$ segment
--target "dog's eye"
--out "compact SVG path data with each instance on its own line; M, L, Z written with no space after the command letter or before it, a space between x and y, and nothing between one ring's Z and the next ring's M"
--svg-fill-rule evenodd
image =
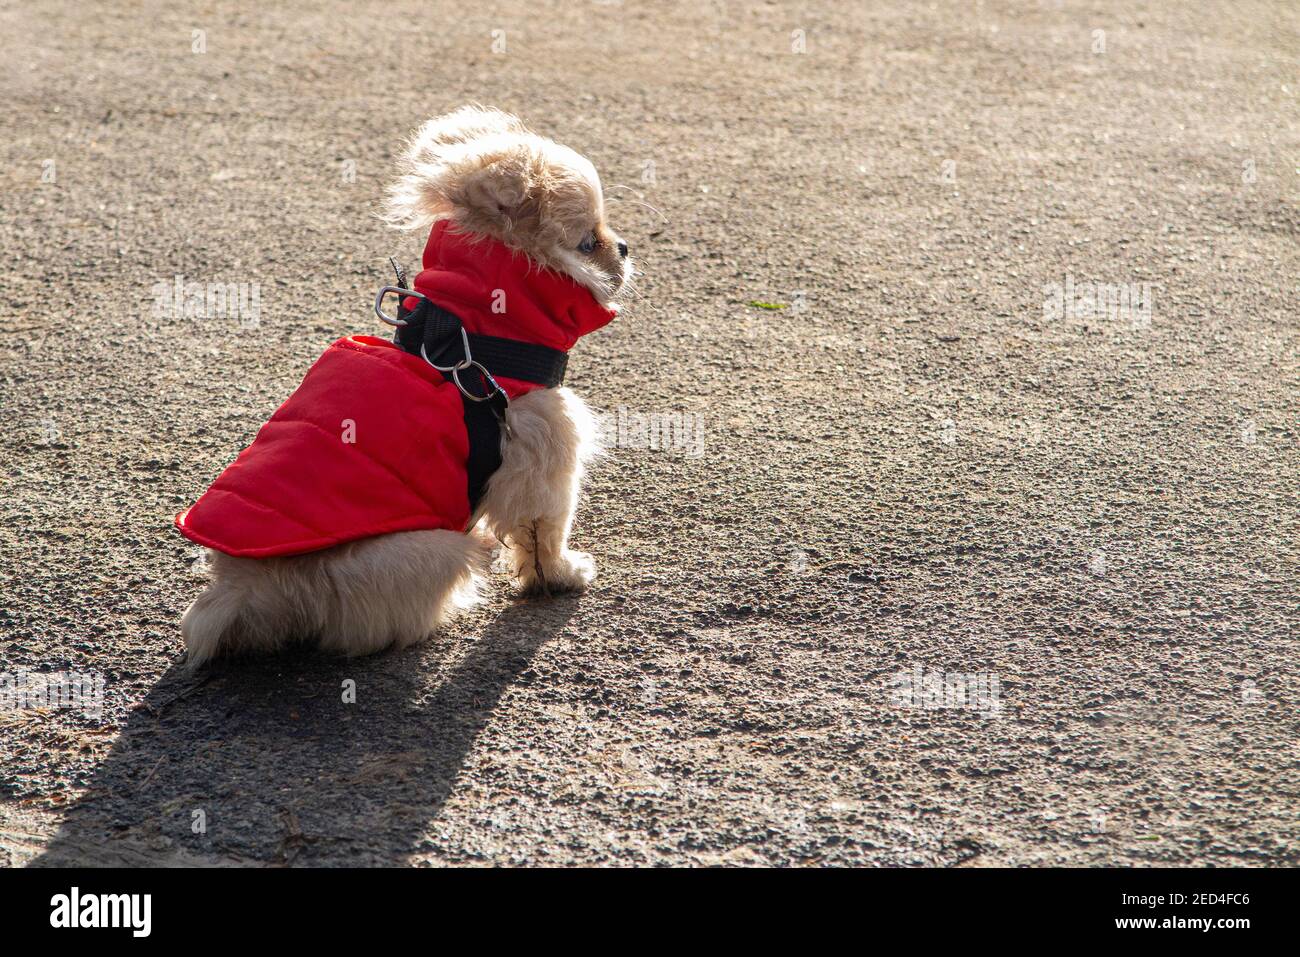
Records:
M596 245L596 239L594 233L586 236L579 244L577 248L582 254L589 254L593 252Z

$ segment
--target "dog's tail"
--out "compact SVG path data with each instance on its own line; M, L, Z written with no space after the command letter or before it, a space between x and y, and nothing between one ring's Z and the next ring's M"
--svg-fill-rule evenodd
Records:
M293 640L315 639L323 650L350 655L368 654L392 646L403 647L424 638L454 612L475 602L478 583L486 573L490 552L485 536L441 530L418 530L383 535L316 552L279 558L251 559L210 552L212 582L187 610L181 622L189 667L197 667L218 656L277 651Z
M303 596L285 585L295 583L297 576L306 578L303 588L310 584L328 590L328 583L316 582L310 568L304 568L302 577L289 574L303 563L232 557L218 551L209 550L210 584L185 612L181 622L181 629L187 650L186 665L194 669L217 657L252 652L275 652L294 636L312 630Z
M186 666L193 669L218 656L242 629L241 621L242 597L237 591L218 581L202 593L188 608L181 621L181 629L187 651Z

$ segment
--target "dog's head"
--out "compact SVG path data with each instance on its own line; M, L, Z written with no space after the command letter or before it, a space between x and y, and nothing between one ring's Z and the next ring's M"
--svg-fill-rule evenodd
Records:
M625 243L607 224L600 180L592 162L571 149L529 131L517 118L497 110L469 106L427 122L414 134L402 158L399 179L390 187L385 219L398 228L425 228L440 219L451 219L461 231L491 237L525 253L539 265L565 273L592 291L599 302L609 306L628 285L634 268Z

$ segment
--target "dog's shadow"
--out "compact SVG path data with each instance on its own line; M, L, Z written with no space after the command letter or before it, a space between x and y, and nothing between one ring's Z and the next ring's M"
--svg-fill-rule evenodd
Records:
M32 865L304 864L375 865L407 863L449 797L466 757L509 688L525 673L539 648L562 631L576 610L578 598L566 595L549 601L508 605L459 658L464 641L443 634L414 649L363 659L334 659L306 651L215 666L192 674L173 666L135 710L107 758L98 767L83 798L69 808L56 837Z

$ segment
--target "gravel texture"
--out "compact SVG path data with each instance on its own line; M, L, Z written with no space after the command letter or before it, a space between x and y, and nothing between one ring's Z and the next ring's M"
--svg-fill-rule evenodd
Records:
M1300 863L1296 568L1300 550L1297 325L1297 18L1294 3L638 3L135 3L98 6L48 0L0 7L0 252L0 389L6 426L0 438L0 669L102 673L107 686L102 718L67 709L0 709L0 864L1249 865ZM499 106L593 158L644 275L622 318L574 351L568 382L613 417L685 412L702 418L702 448L614 448L591 476L575 539L601 566L595 587L583 596L521 603L498 575L485 604L415 650L347 662L304 653L183 672L177 620L201 586L194 549L169 524L251 437L330 340L379 330L368 305L393 253L413 264L421 238L387 232L374 216L401 137L421 120L472 100ZM157 314L154 285L185 281L257 284L259 322ZM1145 306L1098 317L1045 309L1046 285L1149 284ZM996 692L996 708L906 706L893 677L920 669Z

